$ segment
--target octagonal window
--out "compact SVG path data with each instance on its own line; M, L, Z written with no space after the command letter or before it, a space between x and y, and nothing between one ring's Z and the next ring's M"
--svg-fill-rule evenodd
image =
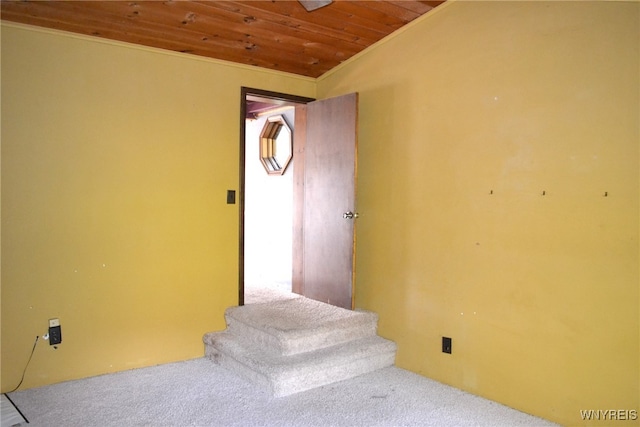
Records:
M283 175L292 158L292 132L283 115L280 115L268 117L260 135L260 159L264 167L268 174Z

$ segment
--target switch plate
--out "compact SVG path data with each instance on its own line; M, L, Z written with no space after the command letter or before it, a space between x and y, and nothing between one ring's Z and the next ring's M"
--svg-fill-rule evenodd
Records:
M442 337L442 352L444 353L451 354L452 352L452 338L448 337Z
M60 323L58 318L52 318L54 319L49 319L49 325L50 329L52 327L60 326Z
M236 200L236 194L235 190L227 190L227 204L235 204Z

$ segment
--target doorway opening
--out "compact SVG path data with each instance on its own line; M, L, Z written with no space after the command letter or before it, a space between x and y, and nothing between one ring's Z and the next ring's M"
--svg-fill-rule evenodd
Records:
M295 155L281 173L274 173L266 167L261 149L261 145L266 127L277 116L290 130L293 144L295 144L295 106L309 102L314 99L242 87L241 97L240 174L240 221L239 304L259 303L294 297L292 293L293 225L293 195Z

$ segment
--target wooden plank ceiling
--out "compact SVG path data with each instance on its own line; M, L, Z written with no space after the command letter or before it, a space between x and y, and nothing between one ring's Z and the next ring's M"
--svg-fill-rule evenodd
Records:
M1 20L9 21L50 28L229 61L312 77L318 77L359 52L444 2L404 0L389 1L335 0L327 6L309 12L296 0L209 1L25 1L1 0Z

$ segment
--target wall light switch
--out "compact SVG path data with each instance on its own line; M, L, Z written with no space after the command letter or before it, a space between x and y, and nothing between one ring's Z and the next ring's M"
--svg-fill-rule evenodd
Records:
M228 190L227 193L227 204L235 204L236 200L236 194L235 190Z
M49 319L49 326L50 328L58 326L60 326L60 323L58 318L52 318L54 319Z

